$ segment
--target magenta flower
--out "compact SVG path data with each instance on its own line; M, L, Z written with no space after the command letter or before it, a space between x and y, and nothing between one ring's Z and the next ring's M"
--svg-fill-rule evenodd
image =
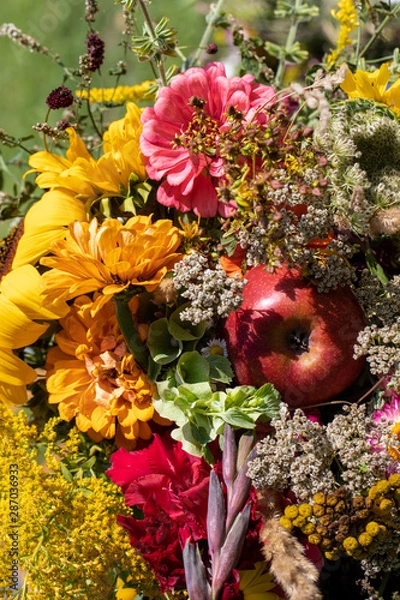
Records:
M387 422L392 421L394 426L396 423L400 423L400 396L394 391L392 397L389 402L385 403L382 409L377 410L372 414L373 419L377 422L381 422L384 417Z
M374 451L381 452L387 451L388 453L398 464L394 464L393 467L389 468L388 473L396 472L400 472L400 396L394 391L390 391L390 399L382 408L375 411L372 415L373 420L380 424L384 420L387 424L392 437L391 442L387 447L381 443L381 440L371 436L370 440L369 440Z
M157 199L161 204L186 212L190 210L203 217L213 217L218 213L223 216L229 216L237 208L234 202L226 203L217 198L216 185L224 174L224 165L219 153L220 134L230 130L232 124L228 118L230 108L240 112L244 122L266 123L268 119L267 108L277 99L273 87L256 83L252 75L228 79L223 63L210 63L204 68L192 68L172 79L170 86L161 88L154 108L147 107L142 114L143 129L141 140L141 149L145 157L147 172L152 179L163 181L157 192Z

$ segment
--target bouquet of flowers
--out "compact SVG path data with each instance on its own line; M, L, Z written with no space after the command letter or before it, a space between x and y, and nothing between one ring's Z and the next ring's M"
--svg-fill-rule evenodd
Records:
M207 13L205 30L196 51L187 53L167 17L154 21L149 0L119 0L115 8L123 17L122 47L150 67L147 80L135 80L122 59L110 73L110 88L94 87L107 50L96 26L97 0L85 0L81 9L88 26L87 49L74 69L63 68L63 83L48 93L46 121L34 125L42 144L0 130L1 142L18 153L8 161L23 167L20 185L0 193L2 226L0 300L2 316L0 328L0 587L4 598L36 600L73 599L308 600L346 598L399 599L400 546L400 59L394 41L399 30L399 3L341 0L332 6L304 0L198 3ZM0 34L31 51L48 54L47 48L12 24L4 24Z

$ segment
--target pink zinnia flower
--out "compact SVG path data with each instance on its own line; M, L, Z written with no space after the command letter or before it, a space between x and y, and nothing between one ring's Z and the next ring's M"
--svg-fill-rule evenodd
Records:
M230 107L241 112L244 122L266 123L268 119L267 108L277 98L272 87L256 83L252 75L228 79L223 63L210 63L204 68L192 68L172 79L170 86L161 88L154 108L147 107L142 114L143 129L141 140L141 149L145 157L148 175L156 181L165 178L157 192L157 199L162 204L186 212L190 210L203 217L214 217L217 213L228 217L236 208L235 202L225 203L218 200L215 186L224 174L223 161L219 155L220 134L230 130L232 123L227 119Z

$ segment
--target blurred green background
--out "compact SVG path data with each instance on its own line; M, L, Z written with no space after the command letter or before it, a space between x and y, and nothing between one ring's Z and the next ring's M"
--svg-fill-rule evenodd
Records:
M43 146L39 133L32 131L32 125L44 121L47 113L46 98L51 91L63 83L63 70L52 57L30 52L5 37L0 37L0 127L13 136L18 137L34 134L35 138L27 144L31 147L33 143ZM74 69L78 68L79 56L86 53L85 39L88 32L88 25L85 20L85 0L0 0L0 24L11 23L49 49L50 53L58 53L64 65ZM123 8L112 0L98 0L99 11L92 29L99 32L106 45L104 62L100 73L94 73L92 87L114 87L116 78L108 74L120 59L128 62L128 74L120 79L120 85L132 85L153 77L149 62L140 63L135 55L129 50L126 57L120 44L124 27ZM186 56L190 56L198 46L206 25L206 17L213 0L152 0L149 6L150 14L156 21L165 15L169 17L170 25L178 29L178 43ZM287 35L288 23L268 22L272 7L277 3L272 0L225 0L224 9L241 23L246 22L248 35L259 33L264 39L283 40ZM321 9L320 19L310 27L306 22L301 29L309 39L307 45L317 44L317 55L323 52L323 39L336 38L337 30L329 13L336 0L323 0L317 3ZM219 28L214 36L220 51L211 60L225 60L229 75L233 75L238 64L238 53L229 42L229 35ZM16 152L3 146L0 150L6 161L15 156ZM62 110L50 115L49 124L54 125L62 116ZM142 21L139 21L137 34L141 35ZM9 182L5 181L6 192L10 189ZM65 84L76 90L71 81ZM26 160L27 156L21 151L21 159ZM180 58L173 61L180 66Z
M5 37L0 37L0 127L17 137L31 132L31 125L44 120L46 113L45 100L50 91L62 84L63 70L49 57L30 52ZM78 64L78 57L86 52L85 38L89 29L84 19L85 0L1 0L0 5L0 23L13 23L54 53L58 53L66 66L76 68ZM205 17L213 0L152 0L149 7L152 16L156 21L166 14L170 19L170 24L178 29L178 41L187 56L196 49L206 25ZM113 86L115 79L108 75L108 70L124 57L122 48L118 45L121 39L120 31L124 28L121 5L115 5L113 0L98 0L99 11L94 26L106 43L106 54L101 76L95 73L93 86L102 87ZM224 8L237 19L253 24L265 39L286 34L286 27L280 32L281 23L267 24L266 17L275 3L271 0L225 0ZM130 85L153 77L148 63L140 63L130 51L127 57L129 74L120 82L124 85ZM336 4L335 0L323 0L317 3L321 9L321 18L319 24L328 36L335 35L333 21L330 17L330 9ZM320 43L320 27L312 32L316 43ZM223 46L226 40L220 30L216 40ZM225 52L221 52L214 58L219 59ZM304 31L310 28L305 23Z
M63 82L63 71L50 57L30 52L5 37L0 37L0 127L16 136L26 135L30 130L31 125L44 120L47 108L45 102L46 96ZM8 2L3 0L0 4L0 23L11 23L33 37L52 52L59 54L65 66L77 68L79 56L86 52L85 39L88 32L88 26L84 19L85 0L13 0ZM119 44L124 26L121 5L115 5L113 0L98 0L99 11L94 26L106 43L105 61L101 69L102 75L95 74L92 87L106 87L114 85L115 79L108 75L108 71L120 60L124 59L123 50ZM150 8L153 19L158 19L167 12L171 22L179 31L179 43L195 49L205 25L205 17L196 10L197 0L153 0ZM131 85L153 76L148 63L140 63L130 51L127 56L128 68L128 75L123 78L120 84Z

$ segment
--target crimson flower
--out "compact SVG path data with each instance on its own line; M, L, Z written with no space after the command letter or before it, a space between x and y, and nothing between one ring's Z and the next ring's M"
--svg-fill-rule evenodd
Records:
M190 455L183 451L180 443L174 441L167 435L161 437L155 433L153 442L146 449L130 452L122 448L111 456L112 467L106 472L111 480L122 488L127 506L138 506L142 511L144 516L143 521L129 516L119 516L118 521L130 534L131 545L140 552L153 570L160 583L160 587L163 592L169 589L186 587L182 555L182 547L189 535L193 541L206 540L206 519L210 468L204 460Z
M225 217L231 215L236 207L235 202L226 203L218 199L215 187L224 174L224 165L219 153L220 136L231 129L232 124L229 119L230 109L240 113L244 123L263 123L268 120L267 109L276 98L274 89L269 86L258 84L251 75L227 79L224 64L215 62L203 68L194 67L173 78L169 87L161 88L154 107L147 107L142 114L143 129L140 145L145 157L147 172L154 181L164 179L157 192L157 199L162 204L186 212L190 210L203 217L213 217L218 213Z

